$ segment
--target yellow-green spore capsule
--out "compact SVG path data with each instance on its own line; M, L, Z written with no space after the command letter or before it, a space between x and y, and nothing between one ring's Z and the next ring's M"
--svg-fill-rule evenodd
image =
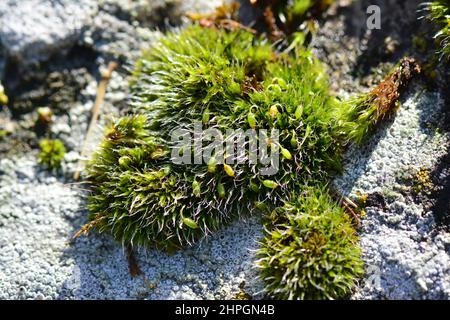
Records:
M7 95L5 94L4 89L4 88L0 82L0 105L7 105L9 101L9 99Z
M256 117L254 113L253 112L249 112L247 116L248 123L251 129L252 127L252 129L256 128Z
M232 167L225 163L224 164L224 169L228 176L233 177L235 176L235 173Z
M274 189L278 187L278 185L275 181L271 180L263 180L262 182L264 186L270 189Z
M125 168L129 168L129 164L130 165L132 161L130 157L128 156L123 156L118 159L118 164L119 162L120 167Z
M292 130L292 134L291 136L290 143L293 148L297 148L298 144L296 137L296 134L294 130Z
M219 195L220 198L224 198L225 196L225 188L223 184L222 183L218 183L217 187L217 191Z
M207 124L209 122L210 118L210 112L208 108L203 112L202 116L202 120L203 124Z
M197 229L198 227L198 225L193 219L189 218L184 218L183 220L183 224L192 229Z
M217 164L215 157L211 157L208 162L207 166L209 174L210 173L215 173Z
M281 147L280 146L281 152L284 158L288 160L292 160L293 156L292 158L292 155L288 149Z
M193 192L193 193L196 197L200 197L201 193L200 187L200 183L199 182L195 180L192 184Z
M273 118L275 118L279 113L278 109L276 105L272 105L269 110L269 115Z
M295 111L295 117L296 119L300 119L302 117L303 113L303 105L299 104L301 105L298 105Z

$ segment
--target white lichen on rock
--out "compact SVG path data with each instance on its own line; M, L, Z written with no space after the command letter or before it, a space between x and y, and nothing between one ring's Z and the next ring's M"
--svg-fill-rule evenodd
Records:
M345 173L334 181L340 192L355 198L360 194L368 194L379 193L385 200L385 206L375 206L366 208L366 216L362 221L361 240L367 272L354 298L403 299L448 299L450 295L450 255L447 249L449 242L448 234L435 230L436 224L432 213L425 211L422 204L417 204L399 192L401 182L397 178L413 168L418 170L422 167L432 168L443 155L448 151L449 137L434 128L440 124L444 99L435 93L427 92L423 87L415 86L409 92L392 122L384 124L364 147L352 147L346 155Z

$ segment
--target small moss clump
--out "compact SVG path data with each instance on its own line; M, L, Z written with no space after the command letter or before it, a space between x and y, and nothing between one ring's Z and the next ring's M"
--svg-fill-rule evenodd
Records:
M345 128L343 133L352 139L355 143L361 143L364 138L368 135L369 131L375 127L377 123L388 117L399 105L400 91L408 84L412 77L421 72L421 68L415 60L411 58L403 58L397 65L385 78L379 85L366 94L362 94L355 97L346 102L348 108L342 108L341 111L345 112L349 119L356 119L356 121L348 121L343 125Z
M44 139L39 142L40 152L38 156L38 161L49 169L57 169L61 167L61 163L64 158L66 151L65 147L62 141L58 139Z
M252 300L252 296L243 290L240 290L237 294L232 297L231 300Z
M421 195L430 197L433 194L434 190L435 192L433 182L430 176L430 170L426 168L421 168L415 172L412 178L412 184L411 189L415 195L419 197Z
M356 279L363 274L363 266L360 256L359 239L348 216L340 206L331 199L326 189L322 187L312 188L307 188L299 195L272 213L271 225L276 222L262 242L257 255L259 259L257 264L261 271L261 277L267 283L266 291L272 298L283 299L329 299L342 298L349 294L354 287Z
M438 0L426 3L425 3L427 11L428 11L427 18L437 24L441 28L438 33L435 34L435 39L437 40L439 47L440 56L448 61L450 60L450 0Z

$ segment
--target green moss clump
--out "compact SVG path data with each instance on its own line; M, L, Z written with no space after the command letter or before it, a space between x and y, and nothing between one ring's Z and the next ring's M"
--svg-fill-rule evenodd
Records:
M328 95L328 84L322 65L307 51L300 49L294 57L276 53L266 41L244 30L232 31L209 29L192 26L181 32L169 34L143 56L134 72L132 105L136 115L123 118L116 122L107 134L104 142L88 167L88 180L93 183L93 194L88 202L92 220L105 216L97 226L98 230L110 232L121 242L171 249L191 244L206 234L218 229L238 215L255 210L254 202L266 202L276 206L287 190L293 190L305 181L327 179L330 172L339 169L343 142L335 138L337 120L333 111L338 107L337 101ZM269 132L274 128L280 131L279 143L282 153L279 172L269 178L258 175L261 164L223 164L223 159L216 159L215 164L176 165L170 160L172 129L183 128L191 132L194 122L203 122L203 128L231 129L265 128Z
M204 29L198 26L192 26L180 32L171 33L147 51L137 65L132 83L132 108L135 114L119 119L109 130L104 141L88 166L88 179L92 184L92 195L89 200L90 217L98 230L112 233L120 242L170 249L192 244L200 238L218 229L240 214L256 211L256 207L274 207L282 203L288 193L302 189L307 182L326 181L340 169L343 148L352 139L351 130L365 131L392 107L381 104L359 104L356 110L352 105L340 102L329 95L327 79L322 66L306 49L298 48L290 55L276 52L266 40L243 30ZM279 171L270 178L259 173L265 166L260 163L250 163L248 150L241 159L248 160L243 163L224 164L224 158L214 158L208 163L186 165L173 163L171 156L174 146L170 136L174 129L184 129L193 135L193 123L202 123L202 129L214 128L225 134L226 129L279 129L279 142L269 147L281 150ZM368 116L360 117L366 106L371 110ZM206 146L201 144L201 152L205 154ZM260 136L250 137L260 143ZM225 136L222 141L234 138ZM396 102L393 97L388 103Z
M64 158L66 151L65 147L62 141L58 139L50 140L52 139L44 139L39 142L40 152L38 156L38 161L49 169L57 169L61 167L61 163Z
M137 62L132 81L131 114L117 120L107 131L104 140L87 167L87 176L92 192L89 198L90 222L80 230L85 233L92 229L108 233L125 245L152 247L171 250L190 245L241 215L258 211L278 213L273 220L276 230L269 233L259 254L264 278L268 283L268 292L275 297L296 298L338 298L348 293L361 270L356 235L342 209L331 201L323 188L314 192L306 185L325 185L341 167L342 152L348 143L361 141L363 136L392 110L398 98L398 90L412 75L413 61L401 63L381 85L355 103L344 103L329 95L328 81L322 64L304 47L290 46L289 53L277 52L268 40L243 29L202 28L195 25L162 38ZM175 129L183 129L191 137L195 137L194 124L200 124L203 130L216 128L221 133L223 145L236 137L227 134L226 129L278 130L280 137L276 140L255 133L247 137L248 144L267 142L271 151L279 151L279 169L269 176L262 172L268 166L259 162L250 162L249 149L238 155L213 153L211 160L188 164L173 162L173 153L193 159L197 145L178 150L172 136ZM210 146L200 140L200 153L204 155ZM233 162L224 162L229 156ZM303 257L304 250L311 250Z
M355 280L363 274L363 266L360 256L359 239L348 216L341 207L329 197L326 188L307 188L297 197L274 211L271 222L276 222L263 240L257 255L259 259L257 264L261 272L261 277L267 285L266 291L272 298L283 299L333 299L345 297L354 289Z
M447 60L450 60L450 0L437 0L425 4L428 12L427 18L437 24L441 28L438 33L435 34L435 38L436 38L439 44L440 49L439 50L441 57Z

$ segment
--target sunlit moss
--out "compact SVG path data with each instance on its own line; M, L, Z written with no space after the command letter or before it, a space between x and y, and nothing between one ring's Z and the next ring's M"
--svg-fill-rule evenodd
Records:
M425 3L426 9L428 13L427 18L437 24L441 29L435 34L435 38L438 43L440 56L448 61L450 58L450 0L438 0L434 1Z
M180 31L169 33L144 54L135 67L132 83L131 114L116 121L108 128L103 141L87 168L87 178L93 191L89 197L90 223L84 227L83 232L91 228L112 234L120 243L171 250L190 245L222 227L240 215L257 212L277 212L279 216L273 221L275 229L269 231L259 253L264 280L268 283L267 292L274 297L293 298L338 298L349 292L361 270L355 233L342 209L326 196L326 189L321 188L321 193L313 193L306 185L324 186L340 169L343 150L349 143L360 142L376 124L393 110L398 98L398 90L412 77L414 64L412 60L405 60L372 92L349 102L342 102L329 94L328 81L324 67L308 50L300 46L289 47L289 52L278 52L267 39L243 29L204 28L194 25ZM242 163L224 163L224 158L212 157L209 161L195 164L177 164L170 158L175 146L170 137L174 129L184 129L193 135L193 123L200 123L203 129L214 128L223 133L223 141L233 138L225 134L227 129L279 130L279 140L275 143L266 137L252 136L257 142L265 141L280 154L278 171L270 176L262 174L263 163L249 163L249 150L241 157ZM303 261L300 254L303 245L309 246L311 231L322 241ZM276 269L269 258L299 260L298 267L289 263ZM320 283L319 273L312 274L310 279L303 276L314 268L327 271ZM281 231L283 246L277 246L274 239ZM295 216L286 209L289 204L294 208ZM288 279L277 276L288 271ZM295 284L297 277L303 277L299 286ZM200 144L201 154L207 146ZM287 251L292 252L292 257L286 256ZM308 264L318 262L316 268ZM336 249L335 257L329 252ZM193 151L185 148L182 153Z
M105 140L88 168L88 180L94 184L89 206L93 220L100 215L107 216L97 229L110 232L119 240L136 244L170 248L190 244L227 223L234 217L254 210L254 201L269 202L275 206L287 190L293 190L304 181L329 178L329 173L339 169L343 142L334 137L336 121L333 110L339 106L336 100L328 95L328 83L322 65L307 51L300 49L294 57L275 52L265 40L243 30L231 31L208 29L192 26L181 32L170 34L146 53L137 65L132 83L132 106L137 115L120 119L109 130ZM280 171L269 178L258 175L261 164L224 164L222 159L216 159L216 164L176 165L170 160L170 133L176 128L190 129L195 121L202 122L203 128L236 129L264 128L269 130L275 128L280 130L279 146L281 150Z
M62 141L58 139L53 140L49 139L44 139L39 142L40 152L38 156L39 163L45 166L49 169L56 169L60 167L61 163L64 158L66 151L65 147Z
M333 299L345 297L354 289L356 279L363 274L363 266L360 257L361 252L358 243L359 239L348 216L340 206L331 199L325 187L307 188L283 206L276 209L272 214L267 234L263 240L257 255L257 265L261 272L261 277L267 285L266 291L270 297L280 299Z

